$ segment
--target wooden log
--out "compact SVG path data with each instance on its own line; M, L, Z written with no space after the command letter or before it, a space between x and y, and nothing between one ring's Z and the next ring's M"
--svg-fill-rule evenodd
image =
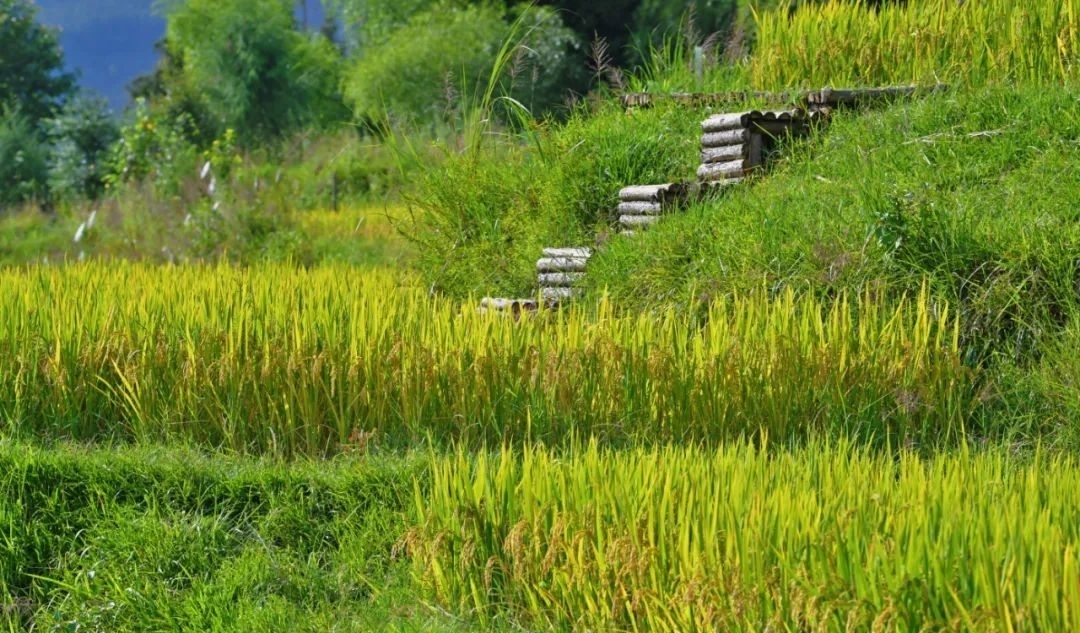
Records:
M749 156L750 144L746 144L730 145L718 147L704 148L701 153L701 163L707 163L726 162Z
M750 114L750 120L757 122L782 121L800 121L805 119L805 111L798 109L786 110L764 111L752 111Z
M556 304L562 301L573 297L581 292L581 288L558 287L540 288L541 299L550 304Z
M743 177L735 177L718 180L714 180L703 182L698 194L700 198L707 198L722 195L745 180Z
M539 272L584 272L588 260L587 258L567 257L551 257L538 259L537 268Z
M619 200L625 202L635 201L656 202L661 202L677 200L685 195L686 185L682 183L665 183L656 185L633 185L621 188L619 192Z
M618 222L624 227L633 228L641 228L646 227L659 221L661 217L653 215L621 215Z
M628 202L621 202L618 206L618 213L621 215L657 215L663 212L663 204L658 202L630 201Z
M948 89L948 84L939 83L931 86L921 86L915 85L852 89L840 89L824 88L820 90L808 92L805 101L814 106L840 107L851 106L865 106L939 92Z
M580 281L584 277L584 273L577 272L575 273L542 273L538 274L538 285L541 287L569 287Z
M764 161L764 137L759 134L754 134L748 144L747 162L749 167L756 167L762 165Z
M521 312L532 312L539 309L539 302L535 299L521 299L501 298L485 297L481 299L481 304L478 311L482 314L489 313L506 313L517 314Z
M740 178L744 176L750 166L745 159L732 161L723 163L712 163L700 165L697 171L697 175L700 180L709 181L733 178Z
M707 134L737 129L746 127L750 119L751 112L732 113L716 114L709 117L701 123L703 133Z
M735 144L743 143L749 140L751 133L749 129L744 127L728 130L703 134L701 138L701 144L702 148L717 147Z
M592 254L592 249L587 247L564 247L560 248L544 248L542 252L544 257L551 258L562 258L566 257L573 258L589 258Z
M715 93L629 93L621 95L621 101L624 108L639 107L649 107L657 103L670 102L694 106L715 106L738 103L744 103L751 100L755 100L782 103L805 99L805 93L790 92L786 91L778 93L758 91L732 91Z

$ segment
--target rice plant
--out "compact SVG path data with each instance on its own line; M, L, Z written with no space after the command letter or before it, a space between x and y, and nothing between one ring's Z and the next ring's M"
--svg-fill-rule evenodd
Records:
M594 436L612 444L709 441L764 435L798 440L822 432L854 434L869 442L912 443L927 447L956 441L971 418L976 376L961 364L957 348L958 323L947 305L932 300L927 292L890 304L869 294L826 302L788 290L772 298L764 291L716 299L702 315L671 307L644 314L622 315L604 298L572 309L514 320L476 313L475 305L434 297L393 273L334 266L300 270L283 264L244 269L225 267L156 267L126 263L0 270L0 420L6 433L21 437L124 441L181 441L245 452L321 455L335 453L359 443L393 448L429 442L480 447L533 440L556 444Z
M540 448L473 456L463 452L436 460L432 490L415 502L422 523L406 539L419 575L439 602L453 610L540 630L671 631L1066 631L1080 628L1077 549L1080 545L1080 466L1073 457L1039 455L1025 464L1003 452L940 454L926 461L907 450L892 454L870 451L843 440L778 453L738 442L714 450L677 446L612 452L593 443L571 456Z
M792 15L777 10L757 13L757 44L750 64L754 84L764 87L791 86L810 87L949 82L955 84L1061 83L1075 80L1080 62L1080 5L1074 0L1037 0L1029 3L1004 0L961 2L954 0L917 0L872 6L864 1L848 2L805 3Z

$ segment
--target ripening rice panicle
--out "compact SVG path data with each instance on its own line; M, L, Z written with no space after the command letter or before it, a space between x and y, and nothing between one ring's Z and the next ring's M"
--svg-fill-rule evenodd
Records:
M536 629L685 631L862 630L1066 631L1080 626L1080 588L1076 581L1080 523L1079 466L1073 458L1040 456L1025 464L1002 452L942 454L931 459L869 451L844 440L814 443L796 450L766 451L741 442L714 449L670 447L613 451L592 443L565 453L538 448L472 456L464 453L437 459L431 492L416 508L421 524L409 540L416 571L441 603L461 613L477 613L482 621L499 616Z
M805 3L790 17L786 10L757 13L757 47L751 61L752 80L761 88L789 87L856 86L946 82L955 85L971 85L1075 81L1080 60L1080 13L1076 0L1058 0L957 2L953 0L917 0L871 6L864 2L831 1L826 3Z
M887 304L870 297L842 297L829 304L787 291L772 299L762 292L720 299L709 306L704 320L674 307L650 314L618 315L606 301L516 320L478 314L473 307L433 297L396 275L331 266L302 271L277 265L246 269L222 267L161 268L116 263L0 271L0 371L15 378L0 383L0 416L11 429L26 435L154 441L180 439L242 451L321 455L347 448L356 434L375 435L386 445L459 442L478 447L534 439L556 444L596 436L617 443L720 440L768 433L773 438L801 438L823 431L841 431L884 442L935 443L954 440L969 414L973 376L958 360L955 317L925 295Z

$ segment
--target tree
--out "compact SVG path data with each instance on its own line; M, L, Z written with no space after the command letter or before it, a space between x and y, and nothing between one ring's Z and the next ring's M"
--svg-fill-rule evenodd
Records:
M46 179L48 174L46 148L30 120L23 115L5 108L0 110L0 208L35 198L41 200L45 194Z
M56 32L36 22L37 8L30 0L0 0L0 109L15 109L35 127L41 121L55 114L67 98L73 94L76 85L75 76L63 71L63 58Z
M320 34L299 32L296 27L291 0L189 0L174 7L167 19L167 49L179 55L182 80L201 94L208 110L223 129L234 128L242 143L249 145L308 126L321 126L346 119L346 112L339 93L340 56L336 48Z

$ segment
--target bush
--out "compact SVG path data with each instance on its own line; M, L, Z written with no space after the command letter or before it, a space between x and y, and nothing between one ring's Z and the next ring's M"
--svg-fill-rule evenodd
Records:
M393 32L384 44L377 46L358 61L350 73L346 85L346 96L358 119L380 121L389 116L398 122L440 130L454 119L462 104L460 90L479 91L476 87L489 78L501 40L507 29L498 11L488 6L471 6L464 8L439 8L417 15L406 25Z
M49 161L49 187L54 196L69 199L84 197L95 198L103 192L108 165L108 156L113 144L119 138L119 129L105 101L99 98L80 97L69 102L57 117L47 122L48 135L52 145L52 149Z
M513 26L504 21L502 12L493 6L471 6L462 8L441 7L415 16L357 62L347 80L346 94L358 120L381 121L390 118L393 122L440 132L448 131L484 95L494 72L500 75L496 95L510 95L535 114L551 113L562 101L567 89L584 87L581 43L553 10L546 8L528 8L516 13L517 22ZM498 60L501 48L510 38L522 38L511 59Z
M160 193L167 196L177 195L183 180L197 174L198 150L189 139L196 136L194 123L190 117L182 115L174 119L167 118L152 110L145 100L138 99L131 122L122 127L108 159L108 172L105 177L106 184L112 186L127 182L140 183L146 181Z

